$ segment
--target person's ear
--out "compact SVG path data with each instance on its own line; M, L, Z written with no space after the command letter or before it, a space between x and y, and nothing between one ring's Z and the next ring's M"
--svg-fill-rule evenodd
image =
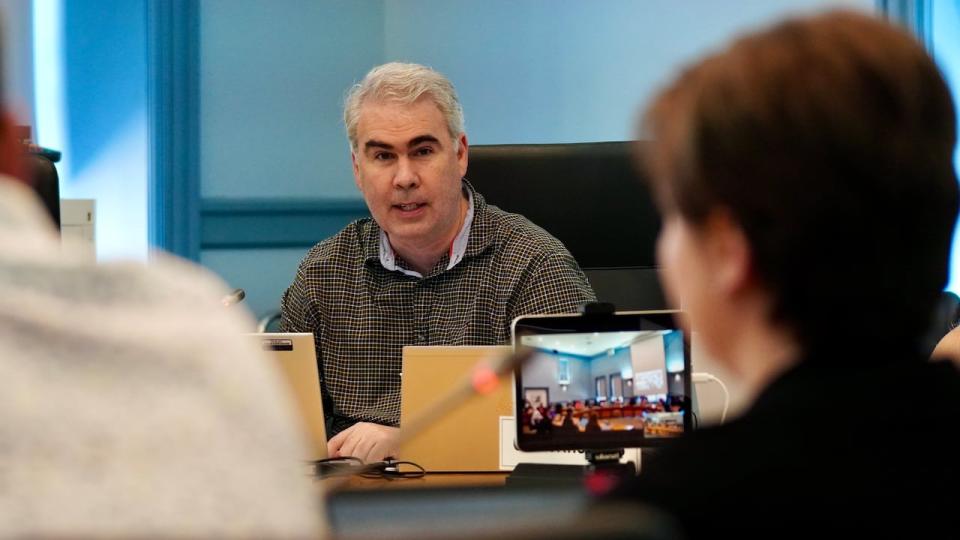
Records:
M709 215L702 229L705 245L712 269L713 286L726 295L734 296L753 285L753 256L750 244L743 230L728 211L716 210Z
M351 151L351 156L352 168L354 176L355 182L360 191L363 192L363 187L360 180L360 176L358 163L356 153L353 151Z
M459 172L461 178L465 176L468 168L468 158L469 150L467 137L465 133L460 135L458 142L459 142L457 154L457 159L459 166Z

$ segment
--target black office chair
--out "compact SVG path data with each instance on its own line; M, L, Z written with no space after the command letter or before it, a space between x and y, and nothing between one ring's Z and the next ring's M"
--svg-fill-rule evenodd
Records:
M666 307L659 281L655 259L655 244L661 221L633 159L637 142L627 142L513 145L471 145L467 177L488 202L510 212L522 214L563 242L580 264L600 301L611 302L622 310L661 309Z
M60 203L59 176L55 164L61 159L61 152L34 144L32 140L32 129L28 126L18 125L13 127L14 136L21 146L23 171L29 184L41 200L51 219L59 230L61 224L60 213Z
M31 186L40 198L49 215L59 230L61 224L60 213L60 203L59 178L55 163L59 158L59 153L41 148L36 151L29 150L24 155L24 169Z

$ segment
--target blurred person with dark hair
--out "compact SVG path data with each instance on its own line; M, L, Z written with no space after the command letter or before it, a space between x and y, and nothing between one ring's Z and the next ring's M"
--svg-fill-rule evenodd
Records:
M219 301L227 293L224 285L195 266L163 257L147 266L129 263L95 265L62 250L52 223L27 183L15 176L21 170L9 120L0 118L0 479L0 537L33 538L76 537L315 538L324 534L320 495L299 462L308 452L282 381L244 335L254 324L242 310L224 308Z
M664 221L657 248L665 289L674 306L682 299L688 327L699 333L705 351L740 377L756 397L746 413L725 425L699 430L644 464L639 478L620 487L618 493L672 510L691 537L745 535L771 537L850 533L865 537L953 530L960 449L956 434L960 419L960 375L951 363L929 363L919 345L947 278L950 243L958 208L958 188L952 160L956 141L955 110L943 78L923 47L904 31L861 13L833 12L788 21L741 38L682 72L652 103L644 118L651 143L644 159ZM924 408L889 408L888 396L907 393L924 395ZM845 395L842 407L828 396Z
M603 431L599 423L599 414L595 412L590 412L588 415L588 420L584 430L587 432L598 432Z
M579 433L579 429L577 426L577 422L574 416L574 410L568 407L563 415L560 423L557 427L557 431L562 433L571 434Z

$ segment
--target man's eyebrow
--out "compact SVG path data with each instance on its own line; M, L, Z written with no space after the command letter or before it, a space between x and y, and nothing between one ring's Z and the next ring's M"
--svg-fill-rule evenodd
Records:
M409 141L408 146L412 147L418 145L422 143L429 142L437 143L441 142L433 135L425 134L427 135L421 135L414 138Z
M376 148L380 148L388 150L393 150L393 146L385 142L374 140L368 140L364 145L364 149Z
M425 143L440 143L438 138L429 134L425 134L413 138L408 142L407 147L413 147ZM395 150L394 146L388 143L379 140L371 139L364 143L364 149L378 148L388 150Z

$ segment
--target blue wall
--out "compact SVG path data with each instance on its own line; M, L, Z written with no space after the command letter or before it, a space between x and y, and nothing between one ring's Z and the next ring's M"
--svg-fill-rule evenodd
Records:
M259 197L358 198L341 121L341 104L345 90L383 57L383 2L366 0L343 0L320 2L313 0L205 0L200 5L201 176L203 197L234 198Z
M200 263L208 268L215 269L222 278L229 283L242 287L246 293L244 304L260 317L272 307L279 307L279 295L285 286L293 280L296 270L305 250L301 248L268 248L255 250L237 249L219 249L203 250ZM256 260L252 258L255 252Z
M665 358L666 370L671 373L683 372L684 368L684 348L683 335L682 331L673 331L664 335L663 339L665 351Z
M147 157L148 139L146 120L146 0L34 0L33 13L36 137L38 143L63 151L63 160L58 165L61 181L61 196L65 198L93 198L97 200L96 232L98 257L103 258L147 258Z
M65 39L64 67L66 80L67 122L71 134L69 147L64 150L70 154L75 173L80 174L94 165L105 142L117 140L132 118L143 114L145 99L145 4L143 0L98 0L74 1L64 3Z
M24 125L36 125L33 113L34 80L33 67L33 29L31 0L1 0L0 5L0 16L4 38L2 59L4 68L3 94L6 106L18 122Z
M655 0L606 0L598 3L573 0L487 0L480 2L451 2L444 0L420 0L416 2L386 2L386 60L406 60L430 65L447 75L457 87L465 109L468 135L473 144L578 142L634 139L633 126L638 107L680 66L741 31L770 21L790 12L838 4L823 0L740 0L736 2ZM873 0L842 2L843 5L872 10Z
M951 87L955 104L960 104L960 3L956 2L939 1L933 4L933 18L931 42L934 56ZM955 233L953 246L951 268L951 275L948 289L955 292L960 293L960 239ZM955 154L955 161L956 169L960 172L960 147Z
M201 262L235 286L248 291L247 305L259 317L278 307L280 294L291 281L301 257L312 244L337 232L345 223L367 214L352 176L348 149L341 121L341 105L345 90L383 59L383 1L345 0L318 2L311 0L206 0L200 4L200 173L203 201Z

